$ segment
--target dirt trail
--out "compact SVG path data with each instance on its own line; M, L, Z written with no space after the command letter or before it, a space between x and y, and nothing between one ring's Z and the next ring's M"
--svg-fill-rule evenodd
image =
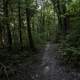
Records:
M39 68L40 71L39 72L41 73L37 74L37 78L38 76L39 78L33 80L80 80L80 73L76 73L74 70L68 69L70 67L66 68L65 66L59 64L59 62L56 58L57 55L58 57L57 50L57 45L55 44L48 43L46 46L45 51L44 49L44 54L42 60L42 62Z

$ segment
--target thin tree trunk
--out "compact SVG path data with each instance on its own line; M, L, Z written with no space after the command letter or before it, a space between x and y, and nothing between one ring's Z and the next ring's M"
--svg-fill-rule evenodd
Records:
M3 48L3 44L2 37L2 25L0 23L0 48Z
M60 3L60 1L58 0L56 0L57 6L56 5L57 9L57 14L58 18L59 28L60 32L62 32L62 26L63 28L62 24L61 13L60 6L61 8Z
M20 41L20 47L22 50L23 47L22 38L21 25L21 21L22 23L21 18L21 11L20 4L20 0L18 3L18 11L19 15L18 13L19 21L19 29Z

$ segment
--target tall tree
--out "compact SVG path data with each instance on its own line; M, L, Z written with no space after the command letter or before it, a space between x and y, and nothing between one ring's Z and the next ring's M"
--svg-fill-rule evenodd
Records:
M3 48L3 44L2 35L2 23L0 21L0 48Z
M69 27L69 15L67 14L67 10L66 6L67 4L65 0L64 0L60 3L63 4L61 6L62 10L62 14L63 18L62 16L63 28L63 33L68 33Z
M62 34L60 35L64 35L62 36L66 35L67 32L68 34L69 26L69 17L67 13L66 1L64 0L50 0L52 1L56 12L58 17L58 24L59 22L58 28L58 32Z
M3 4L4 8L3 6L4 10L4 14L5 22L4 20L5 26L5 30L6 28L5 33L6 35L7 33L7 47L10 48L11 48L12 42L11 32L10 29L10 25L9 20L10 22L9 17L9 0L3 0Z
M22 34L21 30L22 26L21 28L22 24L20 23L22 23L21 18L21 4L20 0L18 0L18 15L19 21L18 19L19 23L19 30L20 42L20 48L22 49L23 46L22 41Z
M33 14L32 10L33 11L31 8L33 8L31 6L33 5L33 1L35 0L28 0L30 1L25 1L26 3L26 16L27 20L26 18L27 22L27 30L28 34L29 44L31 49L34 50L35 47L34 46L33 38L32 38L31 25L31 18Z
M1 5L0 10L0 48L3 48L3 44L2 35L3 30L2 32L3 28L2 30L3 24L2 20L3 14L3 4L1 0L0 3L0 7Z

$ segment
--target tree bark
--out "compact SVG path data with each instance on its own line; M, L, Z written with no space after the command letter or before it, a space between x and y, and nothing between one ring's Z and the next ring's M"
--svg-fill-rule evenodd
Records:
M20 0L18 3L18 11L19 23L19 30L20 42L20 49L24 48L23 47L22 38L21 25L21 21L22 23L21 18L21 11L20 4Z
M5 21L5 26L6 28L5 29L7 30L7 34L6 32L7 36L7 46L10 50L12 43L11 33L10 29L9 18L8 5L8 0L3 0L4 9L4 13L5 19L4 17Z
M27 23L27 29L28 35L29 43L31 50L36 50L34 48L34 44L31 31L30 21L31 21L30 11L27 7L26 9L26 13Z
M0 23L0 48L3 48L3 44L2 37L2 25Z
M62 14L64 15L63 20L63 33L65 33L65 36L68 32L69 28L69 17L67 13L66 15L66 4L63 4L62 6L63 10Z

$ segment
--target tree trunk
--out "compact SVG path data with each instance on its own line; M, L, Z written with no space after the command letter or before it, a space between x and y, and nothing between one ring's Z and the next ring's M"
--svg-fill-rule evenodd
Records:
M21 18L21 11L20 4L20 0L18 3L18 11L19 23L19 30L20 42L20 49L24 48L23 47L22 38L21 25L21 21L22 23Z
M58 0L56 0L57 6L56 5L57 10L55 11L57 11L58 21L59 25L59 29L60 31L58 32L62 32L62 26L63 28L62 24L61 13L60 6L61 8L60 3L60 1Z
M7 46L10 50L12 43L11 33L10 29L9 18L8 5L8 0L3 0L4 8L4 12L5 20L5 24L6 28L5 28L7 32L5 32L7 35Z
M2 37L2 25L0 23L0 48L3 48L3 44Z
M63 4L62 7L63 9L62 14L64 15L63 20L63 33L65 33L65 36L68 32L69 28L69 17L66 13L66 4Z
M31 29L30 22L31 20L30 11L27 7L26 9L26 13L27 21L27 29L28 35L29 43L31 50L34 50L34 43L32 37Z

